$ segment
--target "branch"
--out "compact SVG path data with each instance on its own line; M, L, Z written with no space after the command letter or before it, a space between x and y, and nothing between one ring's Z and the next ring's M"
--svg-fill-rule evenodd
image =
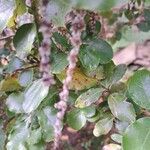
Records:
M31 68L34 68L40 66L37 64L35 65L34 65L23 68L16 69L12 74L15 74L19 72L27 70Z
M5 36L0 38L0 41L8 39L14 36L15 35L8 35L10 36Z

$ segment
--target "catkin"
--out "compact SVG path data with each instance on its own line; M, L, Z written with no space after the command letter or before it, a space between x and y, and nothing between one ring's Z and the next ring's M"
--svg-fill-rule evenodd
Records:
M39 48L40 60L40 73L41 71L43 81L45 85L50 86L54 84L55 84L55 82L53 76L51 72L50 60L51 48L51 39L53 27L52 23L49 19L47 15L46 10L48 2L48 0L43 0L41 4L41 6L39 10L40 11L39 14L41 14L42 17L40 25L39 32L41 32L43 37L43 39Z
M55 104L55 108L56 108L59 110L57 114L57 117L55 125L55 133L54 148L52 149L56 150L59 149L59 144L61 136L61 131L62 129L64 116L67 108L67 102L69 94L69 85L72 79L73 74L73 70L75 69L78 58L77 58L79 51L81 43L82 45L81 38L81 34L84 28L84 15L81 13L79 13L75 12L75 16L71 23L71 35L70 40L73 47L68 56L69 65L66 72L66 78L63 82L63 86L62 90L59 95L60 100L59 102Z

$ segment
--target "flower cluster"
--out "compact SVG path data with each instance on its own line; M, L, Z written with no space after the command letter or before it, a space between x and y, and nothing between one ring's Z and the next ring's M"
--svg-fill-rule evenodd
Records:
M42 74L43 81L45 84L45 85L49 86L53 84L55 84L55 82L52 74L50 70L51 69L50 64L51 45L51 39L53 27L52 23L49 20L46 13L47 3L48 5L48 0L43 0L41 5L42 5L40 10L40 14L42 15L41 23L40 25L39 32L41 32L43 37L43 39L40 47L39 48L39 52L41 60L40 61L40 70Z
M75 12L77 11L74 12L75 16L72 21L71 24L71 35L70 40L73 47L69 54L68 58L69 64L66 74L67 75L65 80L63 82L63 88L59 95L60 99L60 101L54 105L59 110L57 114L57 117L55 125L55 137L54 146L54 150L58 149L59 145L59 143L61 135L62 126L63 120L67 107L67 102L69 94L69 85L72 79L73 74L73 70L75 69L77 61L77 58L79 51L81 43L82 45L81 40L81 32L83 31L84 27L84 14L80 13Z

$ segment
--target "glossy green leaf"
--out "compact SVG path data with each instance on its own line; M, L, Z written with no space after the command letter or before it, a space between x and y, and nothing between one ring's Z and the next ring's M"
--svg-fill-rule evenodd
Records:
M93 132L93 133L96 137L107 134L111 129L113 124L113 119L108 117L108 118L103 119L98 121L95 125Z
M19 58L23 58L27 56L27 54L31 51L32 47L36 34L36 29L34 24L24 24L26 25L22 25L17 31L15 35L13 40L14 46L16 49L17 55Z
M67 113L67 122L70 127L76 130L80 130L86 123L86 118L83 112L78 109L74 109L70 111Z
M39 143L41 141L42 137L42 132L41 128L39 128L37 129L31 130L29 134L29 136L27 140L27 141L29 145L33 145Z
M115 126L119 134L120 132L121 136L125 131L128 126L129 126L129 122L121 121L117 120L115 123Z
M20 93L13 93L10 95L8 97L6 101L6 104L9 110L16 113L23 113L24 112L22 106L23 100L24 102L24 97L23 93L19 92Z
M137 23L137 27L138 27L140 31L147 32L150 30L150 21L146 22L145 20L144 22L142 22L138 24Z
M42 131L42 136L46 142L49 142L53 140L54 138L54 127L56 120L56 114L57 112L54 108L50 107L45 107L43 110L38 112L38 117L39 123L41 127Z
M57 51L56 51L52 53L52 63L51 64L52 68L52 72L55 74L61 73L67 66L68 64L67 55L65 53Z
M118 134L112 134L111 137L112 140L118 143L122 143L122 135Z
M96 53L95 49L88 49L87 45L82 45L79 52L79 58L82 64L82 66L90 70L96 69L98 67L99 63L99 57Z
M136 116L134 108L132 104L128 102L122 100L126 100L125 99L124 95L116 93L113 93L115 94L111 94L108 98L108 101L109 107L113 115L117 118L122 121L126 121L131 123L135 121L135 118Z
M99 111L96 111L95 115L91 117L87 117L87 120L90 122L95 122L100 119L101 115ZM89 107L90 107L90 106L89 105Z
M149 9L145 9L144 12L144 16L146 21L150 21L150 10Z
M85 68L83 68L83 70L86 76L87 75L89 77L95 78L99 80L101 80L105 78L104 69L102 65L99 65L96 69L92 70L89 70Z
M33 145L29 145L28 148L28 150L38 150L36 149L41 150L45 150L46 148L46 146L44 142L41 142Z
M0 150L5 150L5 145L6 135L2 129L0 127Z
M93 103L95 103L100 97L102 95L103 89L99 88L92 88L87 91L81 94L77 99L75 103L75 107L82 108L89 106Z
M54 0L50 1L46 10L47 15L49 19L53 21L53 23L57 26L64 26L64 19L68 11L69 12L71 9L70 0L69 1L67 0L62 1L60 0L57 1Z
M112 78L112 82L113 84L120 80L122 78L125 73L127 69L127 66L123 64L119 64L121 65L116 66L114 70L114 72L111 78Z
M21 121L19 124L15 126L13 132L9 134L8 138L8 142L6 146L7 150L19 150L25 148L24 143L27 139L29 135L29 130L25 123L21 123Z
M69 50L70 46L69 44L69 40L67 39L68 38L58 32L54 32L53 35L53 37L55 40L57 46L57 43L61 45L63 50Z
M6 57L10 54L10 50L5 48L1 48L0 51L0 58L4 56Z
M18 79L21 86L25 87L31 83L33 79L33 70L26 70L28 71L24 71L20 73L19 78L20 79Z
M4 28L5 28L8 21L12 16L13 14L13 12L15 8L15 1L13 0L1 0L0 3L0 34Z
M147 70L142 70L135 72L135 74L129 79L128 84L128 91L129 95L136 104L144 108L149 109L150 109L150 83L149 85L150 81L150 72Z
M111 61L108 63L103 65L105 77L106 79L113 75L115 67L116 67L113 61Z
M59 92L57 88L55 87L50 87L48 94L44 99L41 104L40 103L39 109L47 106L54 106L54 102L55 104L58 99L58 96L57 96Z
M116 66L110 74L110 76L107 76L109 77L105 79L107 80L102 81L102 85L104 85L106 87L111 86L111 85L116 83L117 82L122 78L125 73L127 68L126 65L122 64L121 64L117 66ZM111 67L110 69L112 69Z
M96 108L93 106L88 106L90 107L86 107L82 109L81 110L87 118L89 118L93 117L96 113Z
M45 85L44 84L42 80L40 79L35 81L30 85L31 86L27 88L24 94L24 97L25 99L23 103L23 108L26 113L30 113L36 109L47 95L49 90L49 87Z
M98 67L99 63L104 64L108 63L112 58L113 56L113 52L111 46L105 41L101 39L95 39L97 38L93 39L87 42L87 44L82 45L79 53L79 58L83 66L84 67L89 69L90 70L96 69Z
M22 60L17 57L13 57L15 58L12 58L6 68L6 72L11 73L22 67L24 63L23 62Z
M112 84L112 86L110 88L110 92L113 93L117 92L120 93L118 92L122 93L126 93L127 87L127 85L123 82L119 82Z
M148 117L144 117L146 118L141 118L139 119L128 127L124 135L123 136L123 150L149 150L150 140L150 118Z

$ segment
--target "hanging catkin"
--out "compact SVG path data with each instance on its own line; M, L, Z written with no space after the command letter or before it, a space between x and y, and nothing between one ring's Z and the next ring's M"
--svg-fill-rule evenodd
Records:
M54 146L54 150L58 150L59 148L59 144L61 136L61 131L62 129L64 116L67 108L67 102L69 94L69 85L72 79L73 74L73 70L75 69L77 61L78 58L77 58L79 51L81 43L81 32L83 31L84 27L84 14L75 12L75 16L71 23L71 35L70 39L72 46L73 47L68 56L69 65L66 72L66 78L63 82L63 88L59 95L60 99L60 101L59 102L55 104L55 108L56 108L59 110L57 114L57 117L55 125L55 135Z
M45 85L49 86L55 83L53 76L51 72L50 60L51 48L51 38L52 34L53 26L51 22L48 18L46 11L47 5L49 1L47 0L42 0L40 6L41 4L39 11L40 11L39 13L42 17L40 25L39 32L41 32L43 37L43 39L41 43L41 46L39 47L40 61L40 72L42 73L42 77L43 81L45 84Z

